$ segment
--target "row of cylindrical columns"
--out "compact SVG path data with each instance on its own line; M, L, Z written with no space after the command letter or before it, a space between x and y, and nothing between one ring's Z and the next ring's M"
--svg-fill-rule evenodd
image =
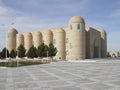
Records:
M57 59L65 59L65 31L62 29L58 29L54 30L46 30L39 32L40 31L34 32L24 33L23 35L21 34L17 34L17 38L16 42L17 40L16 44L17 42L17 47L22 44L22 46L23 44L27 52L31 46L34 45L36 48L43 43L47 44L45 45L50 45L48 44L53 43L55 47L56 47L58 52L57 53L55 57ZM56 43L53 42L53 40L56 40Z

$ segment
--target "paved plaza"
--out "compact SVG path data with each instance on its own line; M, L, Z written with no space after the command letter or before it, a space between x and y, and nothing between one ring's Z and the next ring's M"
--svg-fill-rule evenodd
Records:
M120 90L120 63L119 59L117 60L105 60L101 59L99 60L86 60L86 62L82 61L78 62L68 62L64 61L58 62L54 62L50 64L46 64L38 65L28 66L13 68L0 68L0 90Z

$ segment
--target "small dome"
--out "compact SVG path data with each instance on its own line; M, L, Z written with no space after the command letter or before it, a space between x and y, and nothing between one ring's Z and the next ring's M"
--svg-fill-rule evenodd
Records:
M69 21L69 23L85 23L83 18L79 16L73 16Z
M9 28L8 31L8 33L16 33L14 34L18 33L16 29L14 28Z

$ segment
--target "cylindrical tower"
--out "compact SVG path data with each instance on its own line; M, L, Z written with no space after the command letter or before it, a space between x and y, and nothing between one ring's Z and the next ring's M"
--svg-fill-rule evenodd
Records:
M107 39L106 35L107 35L104 29L100 29L99 31L101 34L101 57L106 57L107 53Z
M33 37L33 43L36 48L38 48L39 44L40 46L42 42L42 35L39 31L35 31L37 32L34 32Z
M66 59L66 55L65 50L66 49L65 42L65 31L63 29L59 28L55 30L53 30L53 42L55 46L56 47L58 52L57 53L55 58L58 59L65 60Z
M44 30L46 31L42 31L43 41L46 45L48 45L53 42L53 35L51 31L52 30Z
M67 47L68 53L69 53L67 57L68 57L68 59L72 60L76 60L85 59L86 57L86 48L85 50L86 46L86 36L85 27L85 23L83 18L78 16L75 16L71 18L69 22L68 28L69 32L68 30L69 34L67 35L69 35L67 39L68 39L69 42L68 43L69 47Z
M7 48L10 53L13 48L16 52L16 34L18 33L16 29L12 28L9 28L8 32L7 41Z
M26 52L31 48L33 44L33 42L32 38L33 40L32 35L29 31L28 33L25 33L24 36L24 46L26 50Z
M21 34L17 34L17 41L16 39L17 45L16 49L22 44L24 47L24 36Z

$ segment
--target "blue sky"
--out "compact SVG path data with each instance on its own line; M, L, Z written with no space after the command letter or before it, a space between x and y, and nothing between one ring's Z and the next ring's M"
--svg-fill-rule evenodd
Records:
M90 26L96 29L101 29L101 28L105 29L107 33L108 45L108 51L120 51L120 7L120 0L0 0L0 42L1 40L0 47L0 51L5 45L6 30L10 27L13 27L17 29L19 33L21 33L36 30L46 29L54 27L62 27L67 25L69 20L72 16L82 16L84 19L86 23L86 27ZM14 23L13 25L11 24Z

